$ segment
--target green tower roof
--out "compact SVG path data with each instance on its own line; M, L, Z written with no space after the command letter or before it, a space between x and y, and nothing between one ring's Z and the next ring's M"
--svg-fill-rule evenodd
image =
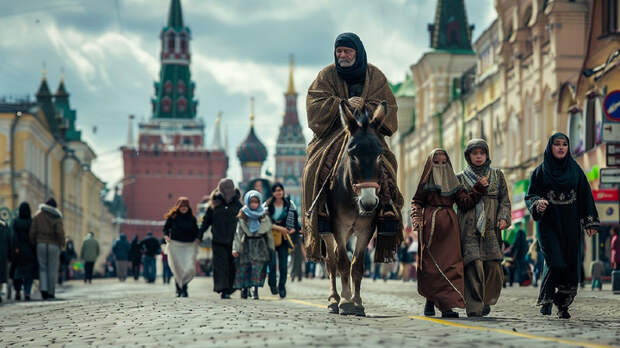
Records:
M436 10L434 23L428 26L431 39L431 48L438 50L449 51L454 51L460 53L469 52L473 52L471 41L473 26L468 23L464 0L438 0Z
M167 26L173 28L183 28L183 18L182 13L181 4L180 0L172 0L171 2L168 19Z

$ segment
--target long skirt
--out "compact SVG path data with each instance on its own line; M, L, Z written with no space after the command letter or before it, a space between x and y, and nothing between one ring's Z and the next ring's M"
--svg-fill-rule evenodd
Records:
M257 261L251 261L247 263L236 263L236 269L234 285L234 289L240 289L254 287L262 287L264 284L266 276L266 263Z
M179 287L182 287L190 282L196 274L196 267L195 265L197 253L197 244L193 242L182 242L171 240L167 244L167 249L168 261L176 282Z
M213 243L213 263L214 291L220 293L224 292L229 293L233 291L233 283L235 275L234 259L232 255L232 244L223 244Z

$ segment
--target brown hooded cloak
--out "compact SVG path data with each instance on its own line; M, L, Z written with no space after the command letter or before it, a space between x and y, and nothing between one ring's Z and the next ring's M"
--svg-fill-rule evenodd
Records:
M442 311L465 307L463 295L464 291L464 272L460 241L460 236L457 217L453 207L456 202L459 209L471 209L479 200L486 190L478 183L471 192L467 192L458 184L449 158L446 151L441 149L435 149L431 153L426 162L422 176L416 193L411 202L411 217L423 217L422 229L418 231L418 293L434 303ZM441 150L446 156L448 161L441 177L433 174L433 156ZM448 183L450 187L443 187Z
M308 126L312 129L314 136L307 148L306 163L302 179L303 195L302 199L303 221L302 225L307 258L318 261L322 259L320 248L320 238L317 227L318 223L317 213L320 205L324 203L325 189L310 213L309 210L319 191L334 165L346 138L346 132L342 125L339 115L339 107L342 100L347 100L350 96L347 83L338 75L334 63L322 70L309 88L306 102ZM370 113L374 113L377 106L383 101L387 101L387 113L383 124L379 132L386 136L390 136L398 129L396 101L385 77L381 71L375 66L368 64L363 90L361 97ZM396 177L397 169L397 162L385 139L381 139L385 151L382 157L382 166L383 184L379 193L381 202L391 202L399 220L402 232L402 223L401 210L404 203L402 196L398 189ZM395 238L394 251L402 240L401 234L396 234L400 237Z

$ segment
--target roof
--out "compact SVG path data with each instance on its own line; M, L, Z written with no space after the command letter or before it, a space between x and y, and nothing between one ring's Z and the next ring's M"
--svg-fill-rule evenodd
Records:
M169 15L167 25L168 27L177 28L183 28L183 21L182 10L180 0L172 0L170 6Z
M414 82L410 75L408 74L407 73L405 80L397 84L392 86L392 91L395 97L415 97L415 89Z
M237 150L237 156L241 163L254 162L264 162L267 157L267 150L263 143L259 140L255 133L253 125L251 126L250 131L248 135L244 141L240 144Z
M472 51L471 38L471 32L473 28L468 23L464 0L437 0L437 4L434 23L429 25L428 28L431 35L431 47L435 49L450 50L455 49Z

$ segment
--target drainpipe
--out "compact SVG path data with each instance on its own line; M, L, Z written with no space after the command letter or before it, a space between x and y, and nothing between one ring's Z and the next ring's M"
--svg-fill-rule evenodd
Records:
M75 160L81 169L81 163L79 159L75 155L73 150L68 148L65 146L63 149L65 153L61 161L60 166L61 179L60 196L60 209L64 215L65 192L65 177L64 164L67 159L71 159Z
M59 142L55 137L54 140L51 146L46 150L44 162L45 167L44 170L45 175L44 178L45 197L43 198L45 199L49 198L50 194L49 181L49 168L48 170L49 162L49 157L52 151L56 146Z
M12 211L15 211L17 206L16 201L17 196L15 180L15 141L14 137L16 128L19 121L22 115L22 111L17 111L13 119L11 124L10 135L10 175L11 195L11 199Z
M464 156L465 146L465 136L466 132L465 127L466 126L465 119L465 104L464 99L461 95L460 97L461 109L461 130L462 128L461 137L461 158L463 159L461 162L464 167L465 160Z

